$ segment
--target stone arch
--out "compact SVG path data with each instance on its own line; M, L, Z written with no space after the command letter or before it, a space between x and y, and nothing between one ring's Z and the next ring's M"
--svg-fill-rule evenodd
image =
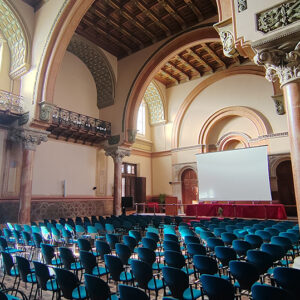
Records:
M225 150L229 143L236 141L240 142L245 148L250 147L250 143L249 142L251 138L251 137L244 133L240 132L230 132L224 135L218 140L217 145L218 150L221 151Z
M179 134L182 121L189 107L198 95L205 89L214 83L220 80L229 76L244 74L248 74L255 75L263 77L265 76L265 69L261 67L253 65L246 65L248 66L243 66L231 68L216 73L216 74L212 75L201 82L191 91L184 101L180 107L174 120L172 132L172 148L177 148L179 140Z
M158 86L157 85L153 79L148 86L145 93L143 97L145 102L148 106L150 121L150 125L153 125L160 124L166 121L165 116L166 116L165 111L164 103L163 102L161 93Z
M185 48L193 46L200 42L204 42L219 41L219 35L212 26L208 27L199 26L176 36L167 41L152 54L139 71L134 81L131 86L125 105L123 112L123 119L122 128L125 134L125 139L128 140L128 131L134 130L136 127L137 114L139 106L147 87L154 76L159 70L171 57L184 50Z
M270 165L269 169L270 171L270 177L274 178L277 177L276 172L276 170L278 166L281 162L288 161L292 160L290 154L284 154L286 155L274 156L274 159L272 159L269 161Z
M83 61L90 71L94 79L96 85L97 93L97 105L99 109L109 106L114 104L115 88L115 78L111 66L102 50L87 40L75 34L72 38L68 46L67 50L77 56L81 60Z
M0 0L0 29L4 37L7 42L10 52L11 59L10 64L10 71L9 75L13 80L17 79L29 71L30 67L31 46L28 32L24 23L17 12L9 1L5 0Z
M232 107L227 107L220 110L216 112L207 119L202 127L200 131L198 142L200 145L204 145L208 144L208 138L210 134L214 129L218 122L226 118L233 116L237 116L244 117L250 120L254 125L257 131L258 136L267 135L270 131L270 126L268 122L264 117L254 110L250 108L242 106L230 106ZM205 147L204 151L207 152L207 150Z
M78 0L76 1L65 1L58 15L55 23L49 33L47 47L45 48L39 68L36 80L36 84L34 92L35 93L34 98L41 102L46 101L53 104L54 89L57 76L67 47L79 23L86 12L94 1L95 0ZM38 107L37 105L35 113L38 119Z

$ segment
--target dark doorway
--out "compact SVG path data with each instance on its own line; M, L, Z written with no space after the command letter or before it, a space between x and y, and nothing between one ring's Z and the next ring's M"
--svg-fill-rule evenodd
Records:
M193 199L194 200L198 200L198 183L197 176L195 171L191 169L186 169L182 174L181 178L182 186L182 198L183 204L192 204ZM186 210L186 206L184 206L184 213Z
M288 160L280 163L277 167L276 172L278 189L279 199L280 203L284 204L286 209L287 215L290 216L297 216L296 205L294 187L292 169L290 160Z

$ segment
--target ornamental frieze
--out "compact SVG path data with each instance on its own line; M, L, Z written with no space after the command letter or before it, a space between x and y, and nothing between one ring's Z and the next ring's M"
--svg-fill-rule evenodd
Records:
M279 5L256 15L257 23L257 30L264 33L268 33L277 29L288 25L300 20L300 0L292 0Z

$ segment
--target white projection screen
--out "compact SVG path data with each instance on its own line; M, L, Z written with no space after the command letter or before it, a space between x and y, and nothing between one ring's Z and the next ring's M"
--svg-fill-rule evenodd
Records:
M271 201L271 197L268 166L267 146L260 146L249 148L207 153L197 154L198 181L199 193L199 202L204 201Z

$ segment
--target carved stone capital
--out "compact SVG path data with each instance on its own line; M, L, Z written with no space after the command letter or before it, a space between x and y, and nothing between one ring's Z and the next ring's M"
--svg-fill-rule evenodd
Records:
M136 138L137 130L133 129L129 129L127 130L128 134L128 142L131 143L135 143Z
M274 82L278 77L282 86L287 83L298 80L300 79L300 44L299 40L288 42L277 47L259 50L254 59L256 64L265 66L266 70L266 77L268 81Z
M126 156L130 156L130 149L121 147L113 146L115 147L107 147L105 150L105 155L107 156L111 156L113 159L115 163L122 163L123 158Z
M56 105L49 103L45 102L41 102L40 105L40 112L39 117L41 121L49 122L51 120L54 108L56 107Z
M9 139L13 142L21 142L23 145L24 149L28 150L32 150L34 151L36 150L36 146L41 144L41 142L46 142L48 139L49 132L35 129L27 128L12 128L9 134Z

